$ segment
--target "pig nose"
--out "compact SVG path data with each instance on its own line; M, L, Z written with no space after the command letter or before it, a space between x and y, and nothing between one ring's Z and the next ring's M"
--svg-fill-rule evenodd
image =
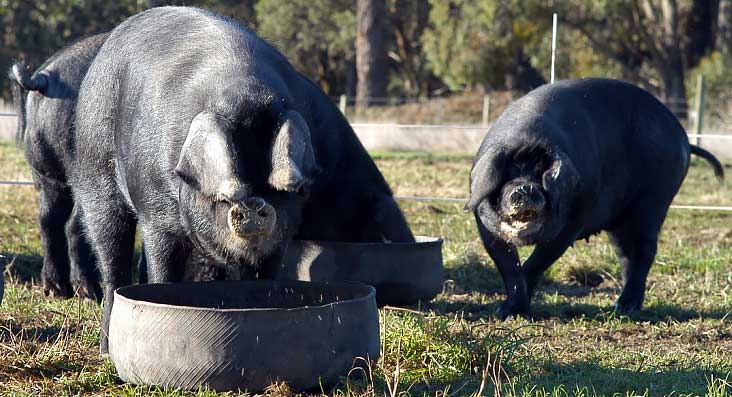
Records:
M510 200L513 204L517 205L521 205L525 204L528 200L528 196L527 189L525 185L521 185L516 188L511 192L510 196Z
M266 203L262 198L258 197L252 197L245 199L241 204L248 210L258 212L265 208Z
M272 206L260 198L251 198L245 200L238 204L232 206L229 211L227 220L229 228L233 234L241 238L246 239L256 236L271 235L276 225L277 216L276 211Z
M513 205L519 207L530 207L535 209L539 209L543 207L545 203L543 195L537 188L530 184L525 184L517 187L512 191L509 197L510 200Z

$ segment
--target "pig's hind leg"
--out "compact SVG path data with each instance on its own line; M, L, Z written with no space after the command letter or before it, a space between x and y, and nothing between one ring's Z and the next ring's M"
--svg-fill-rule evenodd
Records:
M70 278L72 286L76 295L82 298L86 298L99 301L102 298L102 294L94 256L93 257L92 248L83 232L81 206L77 203L75 203L70 217L67 222L65 231L68 244L68 254L70 262Z
M109 322L114 300L114 292L117 288L131 284L132 264L136 223L135 217L132 211L126 204L112 176L100 174L92 175L88 174L79 179L83 181L75 186L76 199L82 207L82 217L87 236L96 256L102 279L102 289L104 297L104 306L100 339L100 350L103 354L108 353Z
M64 227L70 215L73 204L73 200L69 189L60 182L45 177L33 171L33 178L39 191L39 226L44 255L41 273L41 280L43 288L45 294L50 296L68 298L72 296L72 291L69 278L70 269L66 238Z
M659 233L667 212L671 200L663 200L647 199L642 204L634 205L628 214L621 217L622 221L619 225L608 232L612 245L621 264L624 284L621 294L616 304L616 310L623 314L630 314L641 309L644 300L647 277L656 254Z

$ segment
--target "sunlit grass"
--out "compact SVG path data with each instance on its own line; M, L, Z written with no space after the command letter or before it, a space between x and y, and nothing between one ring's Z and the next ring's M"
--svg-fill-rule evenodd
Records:
M470 396L482 389L482 395L529 396L732 396L732 250L732 217L731 213L671 210L662 233L656 261L651 271L645 309L631 319L618 317L611 309L622 285L619 264L604 234L577 243L548 272L533 305L536 321L530 323L523 320L497 321L492 313L503 299L501 279L480 243L472 216L464 212L460 203L399 202L416 234L443 236L447 279L444 292L434 301L404 310L381 310L383 355L373 368L374 381L349 377L335 390L325 390L325 396L382 396L387 395ZM31 187L0 187L0 253L8 263L6 296L0 308L0 395L39 395L208 396L230 395L203 389L195 392L174 391L123 384L110 363L96 353L100 306L77 300L55 300L44 297L35 279L40 267L41 251L36 222L36 195ZM421 195L466 198L471 156L415 153L375 153L375 159L398 196ZM708 165L695 160L676 203L732 205L732 182L719 187ZM0 175L8 169L23 175L23 159L11 144L0 144ZM267 392L274 397L292 395L286 387L277 386ZM529 248L520 250L523 258L531 252Z

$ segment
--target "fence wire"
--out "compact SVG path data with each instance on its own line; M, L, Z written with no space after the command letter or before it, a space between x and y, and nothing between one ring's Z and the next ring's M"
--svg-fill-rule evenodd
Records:
M394 128L409 129L432 130L440 129L465 130L485 133L488 127L484 125L435 124L409 124L387 123L352 123L353 128ZM395 196L395 200L402 201L431 202L439 202L463 204L467 202L467 199L461 198L422 196ZM696 205L671 205L670 209L701 211L721 211L725 212L732 211L732 206ZM689 138L698 138L726 140L732 139L732 134L712 133L706 133L702 134L687 134ZM32 186L35 184L31 181L17 180L0 180L0 185L15 186ZM18 115L11 113L0 113L0 117L15 117Z

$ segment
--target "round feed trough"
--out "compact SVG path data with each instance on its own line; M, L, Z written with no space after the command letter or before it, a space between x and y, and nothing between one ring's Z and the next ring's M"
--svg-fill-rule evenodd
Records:
M217 281L213 282L135 285L115 290L115 300L110 320L109 353L121 379L130 383L189 389L207 386L217 391L232 390L261 391L273 382L283 381L296 390L306 390L335 384L355 366L366 366L366 359L375 360L379 353L379 323L373 287L354 282L310 283L294 281Z
M442 291L444 279L441 248L443 240L439 238L417 236L414 243L356 243L325 241L305 241L295 240L290 242L282 266L277 275L278 279L313 281L348 280L361 282L375 287L378 305L411 305L421 301L429 301Z

